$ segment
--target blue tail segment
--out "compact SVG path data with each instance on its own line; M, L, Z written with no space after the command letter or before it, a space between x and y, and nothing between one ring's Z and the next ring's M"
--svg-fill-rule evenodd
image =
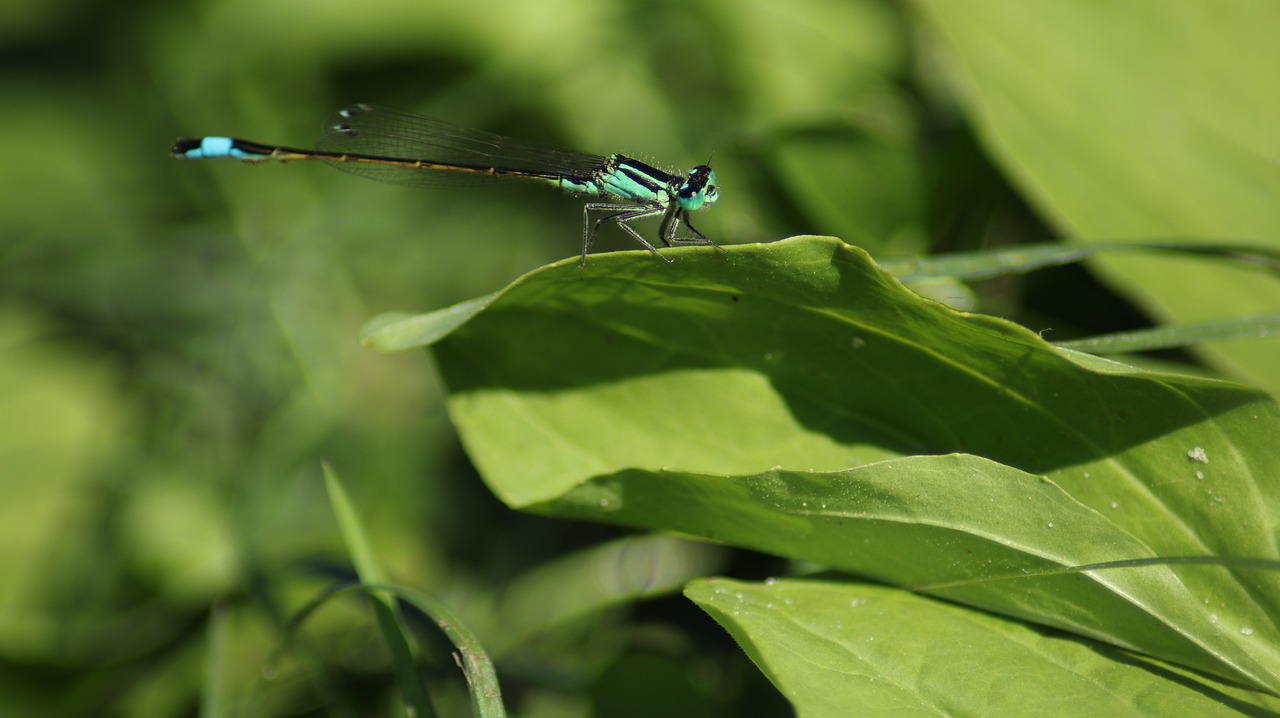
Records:
M272 153L269 148L264 148L256 144L226 137L205 137L197 139L179 139L171 149L172 156L185 159L231 158L251 161L269 159Z

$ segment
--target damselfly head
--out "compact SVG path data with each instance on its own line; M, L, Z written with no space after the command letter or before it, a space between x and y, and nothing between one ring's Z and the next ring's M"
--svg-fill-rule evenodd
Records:
M694 211L715 203L718 198L718 189L716 183L715 173L708 165L700 165L693 168L677 192L678 201L685 210Z

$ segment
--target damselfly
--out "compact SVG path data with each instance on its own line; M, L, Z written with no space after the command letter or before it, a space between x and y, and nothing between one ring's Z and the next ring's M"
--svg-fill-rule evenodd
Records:
M354 174L393 183L418 186L452 186L482 183L493 179L518 178L539 181L572 193L601 199L586 203L583 212L582 264L601 226L613 222L656 255L671 262L631 224L637 220L661 216L658 237L666 247L681 244L713 244L689 222L689 213L713 205L719 197L714 172L708 165L694 166L686 176L673 175L621 154L601 156L578 153L545 144L464 128L433 118L360 103L333 114L313 151L225 137L179 139L172 148L172 156L185 159L230 158L251 162L317 159ZM683 222L693 236L681 236L678 229ZM592 223L590 212L606 212Z

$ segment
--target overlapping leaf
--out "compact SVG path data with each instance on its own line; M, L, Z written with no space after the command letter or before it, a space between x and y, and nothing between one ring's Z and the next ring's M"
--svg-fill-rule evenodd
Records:
M804 717L862 715L1032 715L1055 714L1122 716L1237 715L1256 705L1274 711L1280 704L1276 699L1197 675L1186 674L1103 646L883 587L864 583L811 580L774 580L763 585L718 579L692 583L685 593L731 632Z
M961 314L908 292L857 250L830 239L800 238L769 245L683 251L670 267L640 253L594 257L583 279L570 263L531 274L485 304L436 346L454 420L473 459L492 489L512 506L690 534L814 561L909 586L951 583L947 597L1131 647L1273 691L1280 688L1275 579L1258 570L1227 566L1160 566L982 581L1106 561L1181 556L1275 556L1278 406L1265 393L1224 382L1151 373L1054 349L1026 330L992 317Z

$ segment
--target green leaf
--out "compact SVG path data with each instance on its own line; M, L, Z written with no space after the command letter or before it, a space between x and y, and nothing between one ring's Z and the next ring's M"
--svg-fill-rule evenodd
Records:
M1104 646L877 585L826 580L781 580L758 584L710 578L690 585L685 594L725 627L804 717L863 715L1010 715L1055 714L1123 716L1227 715L1280 709L1276 698L1146 660Z
M1280 93L1270 91L1280 59L1273 28L1280 26L1280 3L1251 0L1104 3L1056 0L955 2L927 0L921 4L957 58L968 112L997 160L1026 195L1069 236L1083 241L1179 236L1234 243L1243 240L1280 244ZM1177 324L1273 313L1280 304L1280 283L1256 272L1176 258L1135 255L1097 259L1110 281L1157 316ZM1274 392L1280 392L1280 337L1260 341L1214 344L1212 357L1246 372Z
M1280 314L1274 313L1268 315L1245 317L1220 321L1162 327L1154 329L1115 333L1055 343L1058 347L1097 353L1111 353L1134 352L1190 346L1204 341L1263 337L1280 334Z
M457 659L466 677L474 716L481 718L501 718L506 715L493 665L480 641L447 604L425 594L386 584L384 571L377 560L366 531L337 474L325 463L324 468L327 491L336 516L363 585L324 594L300 611L293 619L296 626L324 602L346 590L368 591L381 630L391 652L399 684L415 716L435 716L419 676L407 638L396 615L393 597L408 601L428 615L457 649Z
M390 352L432 344L445 336L488 306L501 293L495 293L459 303L446 309L424 315L412 316L401 313L384 314L375 317L365 324L360 331L362 344L367 347Z
M416 667L416 662L406 636L399 623L394 602L389 596L371 592L370 600L380 630L391 654L398 682L408 704L418 716L436 716ZM361 582L367 584L380 584L385 582L386 576L377 558L361 520L335 471L327 463L323 466L327 492L334 512Z
M227 610L224 606L216 605L211 608L206 634L207 647L204 664L204 690L202 695L199 715L203 718L221 718L226 715L230 715L226 674L229 653L227 649L229 628L226 614Z
M856 249L830 239L798 238L777 243L673 252L673 266L635 252L594 257L583 280L572 261L527 275L435 347L450 392L450 411L471 456L491 489L512 506L688 534L822 562L908 586L1134 558L1215 555L1275 558L1276 485L1280 407L1263 392L1223 382L1155 373L1055 349L1032 333L1002 320L956 312L910 293ZM1258 570L1180 565L971 585L947 591L952 598L1129 646L1273 690L1280 688L1275 598L1280 581ZM903 456L948 453L968 456L887 461Z
M316 596L290 617L288 636L296 634L302 625L322 606L338 597L351 593L364 593L375 599L393 597L410 603L427 615L457 649L456 659L466 676L473 714L479 718L502 718L506 715L494 667L478 637L463 623L448 605L428 595L390 584L357 584L326 591ZM422 715L420 706L414 704L415 715ZM401 666L396 664L398 678L402 670Z
M1163 252L1192 256L1229 258L1244 266L1251 265L1275 273L1280 272L1280 248L1252 243L1234 243L1168 239L1125 242L1111 242L1101 241L1086 245L1071 245L1056 243L1026 244L913 258L892 258L878 260L880 267L904 282L939 277L970 280L991 278L1080 262L1095 255L1120 252L1155 254Z
M1275 272L1280 268L1280 251L1266 246L1167 240L1138 242L1097 242L1090 245L1034 244L909 259L880 260L880 267L921 293L921 282L941 278L964 279L983 279L1078 262L1097 254L1117 252L1168 252L1223 258ZM1167 326L1054 342L1055 346L1094 353L1113 354L1186 347L1215 340L1264 337L1280 332L1280 314L1272 314L1234 318L1217 321ZM954 296L956 290L950 289L943 297ZM946 301L954 307L955 301Z
M376 556L362 522L339 477L329 464L325 463L323 467L327 494L358 575L363 583L386 583L387 577Z
M593 480L549 505L532 509L585 518L595 517L629 525L664 528L721 542L801 559L910 587L932 584L931 593L967 604L1053 626L1261 686L1276 686L1274 667L1279 664L1269 625L1274 600L1251 595L1252 585L1221 566L1150 566L1071 572L1061 569L1158 555L1109 517L1082 505L1053 483L977 457L955 455L940 457L911 457L838 472L780 471L733 477L675 472L629 471ZM1203 598L1213 595L1222 601L1207 610Z
M499 656L532 636L574 619L600 612L609 607L674 592L688 581L716 570L725 563L723 549L661 535L647 535L621 539L580 551L534 568L505 587L493 611L498 619L497 633L490 642L490 651Z

